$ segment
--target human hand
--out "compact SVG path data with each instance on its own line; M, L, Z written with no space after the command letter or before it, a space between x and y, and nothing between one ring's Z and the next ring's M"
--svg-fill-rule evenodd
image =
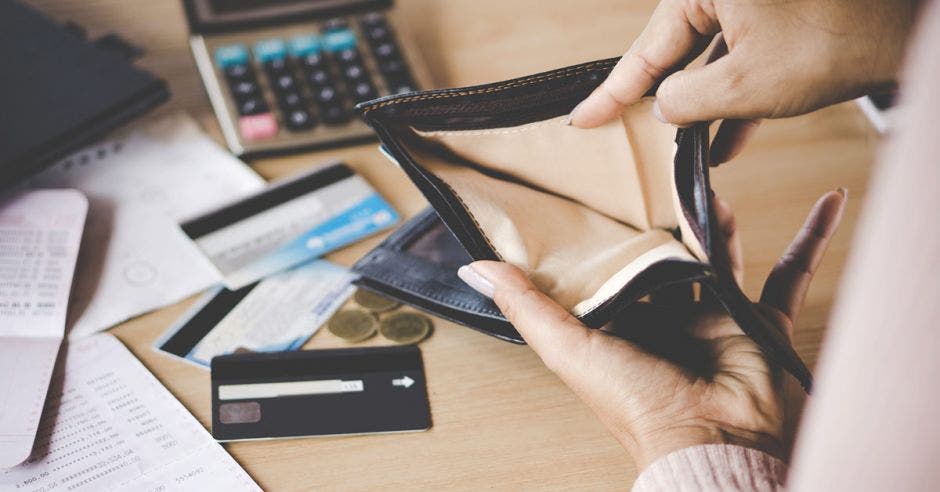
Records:
M581 397L631 455L641 469L670 452L698 444L730 443L743 445L781 456L784 412L781 372L770 364L756 344L740 330L727 314L710 304L697 303L686 308L672 309L652 303L635 303L620 321L598 330L588 329L568 312L534 287L522 271L510 264L480 260L460 269L459 274L470 286L491 297L546 365ZM846 196L843 191L827 193L816 203L803 226L766 281L758 308L780 330L789 335L812 277L841 218ZM737 280L742 275L743 261L730 207L716 199L715 204L719 223L728 242L727 255Z
M917 1L907 0L817 0L805 2L774 0L743 2L736 0L661 0L648 24L605 81L570 114L573 126L591 129L619 115L625 107L636 102L670 71L680 69L703 52L714 36L720 33L708 65L680 70L665 78L656 92L654 111L659 119L677 125L724 119L712 147L711 162L716 165L735 156L756 128L760 118L776 118L806 113L827 105L855 98L877 89L893 86L903 55L906 38L912 27Z

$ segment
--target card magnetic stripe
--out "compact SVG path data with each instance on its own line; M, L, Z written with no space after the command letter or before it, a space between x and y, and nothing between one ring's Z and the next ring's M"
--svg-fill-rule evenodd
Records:
M313 379L328 375L384 372L392 369L404 371L415 370L419 371L423 370L421 358L416 356L421 351L415 346L344 349L327 349L310 351L267 353L234 354L217 356L212 359L212 372L213 382L217 384L228 384L236 382L275 381Z
M180 326L177 331L168 338L160 345L159 349L177 356L184 358L204 339L219 322L257 286L259 282L256 282L234 291L223 288L207 303L201 307L198 311Z
M192 239L196 239L255 215L259 213L353 176L354 172L344 164L340 163L329 166L317 172L275 185L262 193L236 202L188 221L181 225L182 231Z

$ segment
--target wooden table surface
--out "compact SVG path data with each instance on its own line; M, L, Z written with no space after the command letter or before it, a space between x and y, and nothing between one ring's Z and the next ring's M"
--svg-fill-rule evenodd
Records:
M439 319L433 336L421 344L425 361L433 422L431 431L409 434L231 443L225 446L254 479L266 490L325 489L331 490L412 489L627 489L638 473L633 463L582 402L542 365L530 348L506 343ZM854 105L844 104L801 117L765 123L743 155L713 172L714 188L735 207L747 261L746 293L757 297L764 278L818 195L842 185L851 190L845 220L817 276L796 327L795 348L811 364L815 362L870 174L877 136ZM396 13L428 62L438 86L456 86L493 81L621 54L643 27L656 1L585 0L580 2L528 0L400 0ZM180 1L174 0L28 0L58 20L70 20L86 27L92 36L114 31L148 50L140 64L168 81L174 96L158 113L184 110L196 117L215 138L220 134L187 46L187 29ZM130 321L112 330L207 428L211 425L209 373L152 351L151 344L193 301L189 300ZM274 178L338 157L363 174L400 211L409 216L424 207L424 201L403 174L380 156L373 144L259 160L251 165L266 178ZM329 256L348 266L381 239L373 238ZM313 337L306 348L339 346L337 340L324 330ZM801 402L790 403L795 414Z

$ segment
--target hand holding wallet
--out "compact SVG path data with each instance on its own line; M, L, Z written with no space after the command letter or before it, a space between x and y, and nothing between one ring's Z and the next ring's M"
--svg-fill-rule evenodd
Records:
M776 362L793 374L808 390L812 377L783 334L757 312L734 280L711 204L708 177L708 123L678 129L654 119L649 98L627 108L620 118L589 131L567 125L567 114L605 78L618 59L607 59L488 85L405 94L373 100L356 107L382 140L383 149L414 181L465 253L461 253L430 211L419 215L353 267L362 275L361 284L432 312L509 340L521 340L492 302L463 285L456 277L456 268L473 260L509 261L526 272L536 286L590 327L602 326L640 298L667 287L698 282L722 304L742 329Z

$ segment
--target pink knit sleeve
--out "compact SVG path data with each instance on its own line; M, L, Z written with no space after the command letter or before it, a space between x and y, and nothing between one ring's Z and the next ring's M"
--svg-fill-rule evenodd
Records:
M687 448L671 453L659 459L646 468L640 475L632 488L633 492L696 491L749 491L760 492L781 490L786 473L786 465L779 459L754 449L732 445L701 445Z

